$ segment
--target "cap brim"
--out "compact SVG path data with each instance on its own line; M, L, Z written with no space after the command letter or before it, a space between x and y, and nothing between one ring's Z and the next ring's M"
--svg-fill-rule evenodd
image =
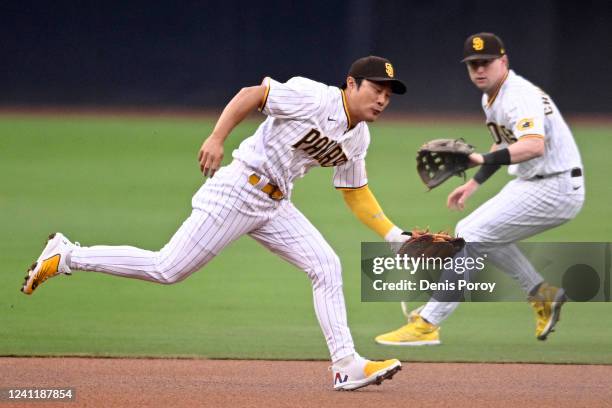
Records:
M465 58L460 61L462 63L467 61L476 60L483 60L496 59L501 57L503 55L499 55L485 54L478 55L474 54L476 55L471 55Z
M405 94L407 89L404 83L401 81L397 79L393 79L385 77L373 77L369 78L363 78L374 82L389 82L391 86L392 92L395 94Z

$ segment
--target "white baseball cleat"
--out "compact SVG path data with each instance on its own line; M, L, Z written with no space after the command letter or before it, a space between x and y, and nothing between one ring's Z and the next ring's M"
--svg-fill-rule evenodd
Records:
M355 390L373 384L380 385L384 380L391 379L397 372L401 370L401 362L396 359L381 361L372 361L365 359L356 353L354 359L345 366L341 367L335 364L331 367L333 374L335 390Z
M67 258L70 253L78 243L76 245L71 242L62 234L58 232L50 235L49 236L46 246L37 260L28 270L24 283L21 289L22 292L29 295L42 283L48 279L59 274L71 275L71 271L67 263Z

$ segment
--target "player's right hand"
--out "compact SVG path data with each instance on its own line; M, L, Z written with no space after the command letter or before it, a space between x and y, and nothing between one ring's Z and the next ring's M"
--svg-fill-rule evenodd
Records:
M477 182L470 178L467 182L450 193L447 199L447 207L452 210L457 210L459 211L464 209L467 199L478 189L479 185Z
M203 172L204 176L208 176L213 177L215 173L219 168L224 155L223 142L219 140L211 135L203 143L199 151L198 160L200 164L200 170Z

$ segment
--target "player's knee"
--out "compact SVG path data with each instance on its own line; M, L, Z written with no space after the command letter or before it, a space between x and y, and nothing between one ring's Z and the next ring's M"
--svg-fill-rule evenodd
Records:
M169 285L174 284L185 278L186 276L181 269L173 268L169 268L167 264L163 264L157 263L155 268L152 274L156 282L165 285Z
M204 265L195 264L187 259L180 259L170 256L159 256L155 265L155 269L153 273L156 281L161 284L168 285L177 283L185 279Z
M455 228L455 235L459 236L460 233L463 232L465 225L465 218L462 218L457 224Z
M322 269L328 273L332 275L341 275L341 263L339 258L336 254L332 252L326 256L324 263L323 261Z
M186 278L186 276L180 273L182 271L178 271L179 273L173 272L175 273L171 273L167 271L161 271L158 276L157 282L164 285L169 285L177 283Z
M158 252L155 264L154 279L159 283L167 285L177 283L185 279L195 272L204 267L215 255L212 251L200 250L194 250L190 252L178 251L166 246Z
M317 263L311 266L307 272L315 287L322 284L329 286L342 286L342 269L339 257L332 251L331 251L323 257L319 256Z
M342 269L340 258L334 253L332 259L329 263L329 268L333 270L335 274L341 275Z
M467 242L471 242L478 241L473 227L469 221L468 218L464 218L457 223L455 230L455 235L462 238Z

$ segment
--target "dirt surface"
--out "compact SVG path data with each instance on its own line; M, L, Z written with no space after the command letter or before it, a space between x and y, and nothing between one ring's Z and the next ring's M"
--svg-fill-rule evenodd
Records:
M331 389L331 375L325 362L147 359L45 358L0 358L0 387L6 395L6 387L69 387L75 389L75 401L59 403L53 402L16 402L0 401L0 408L33 406L38 407L66 406L113 407L117 406L142 407L146 406L173 407L197 406L216 407L341 407L348 406L371 407L434 407L486 406L591 407L612 405L612 366L517 364L464 364L404 363L403 369L391 380L353 392L336 392Z

